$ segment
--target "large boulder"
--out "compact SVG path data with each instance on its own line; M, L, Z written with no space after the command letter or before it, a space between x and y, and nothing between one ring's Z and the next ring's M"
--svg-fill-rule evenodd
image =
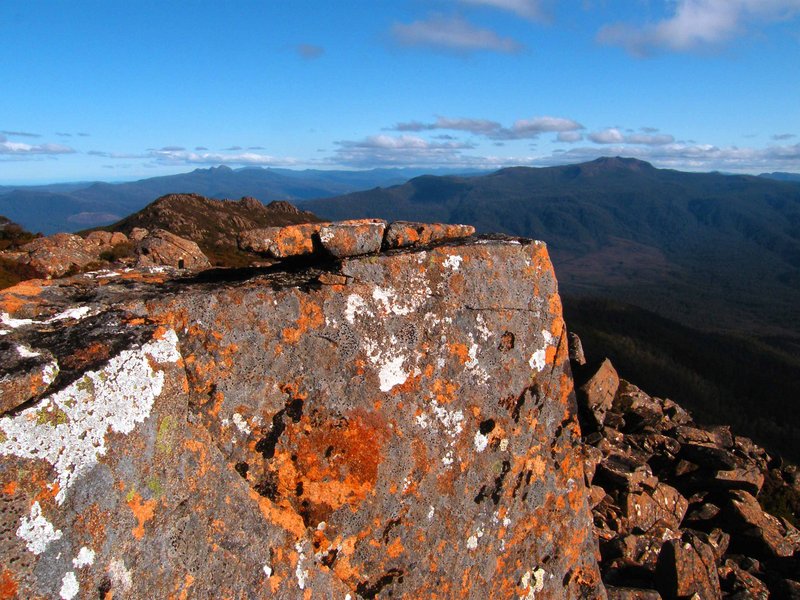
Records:
M211 263L195 242L178 236L162 229L155 229L137 243L134 250L137 257L136 266L169 266L182 269L200 270L210 268Z
M543 243L484 239L344 260L328 270L322 286L320 268L272 270L246 282L170 280L168 273L137 271L17 289L0 295L6 339L33 352L47 349L61 369L52 384L0 419L0 471L3 584L21 597L376 598L383 597L604 598L589 513L564 325L553 271ZM68 310L81 319L52 319Z

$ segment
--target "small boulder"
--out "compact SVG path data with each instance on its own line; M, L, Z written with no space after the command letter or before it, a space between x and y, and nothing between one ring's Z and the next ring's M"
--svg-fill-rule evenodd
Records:
M747 550L749 555L753 549L763 556L770 557L790 557L794 552L794 546L786 537L785 529L777 518L763 511L755 497L743 490L732 490L729 502L724 508L726 518L732 526L732 540L738 549Z
M440 240L467 237L475 233L475 228L471 226L458 224L426 223L403 221L397 221L388 225L384 239L384 244L387 249L425 245Z
M138 242L144 239L150 233L147 229L139 227L134 227L131 231L129 237L130 241L134 242Z
M586 365L586 360L582 343L579 336L575 332L570 332L568 336L569 357L570 361L580 366Z
M686 531L679 540L669 540L664 543L659 554L656 570L656 579L660 593L666 600L695 597L705 599L721 598L721 592L714 553L712 547L690 531Z
M99 259L94 244L88 243L78 235L66 233L58 233L51 236L36 239L21 247L20 251L25 253L18 261L27 266L38 276L46 278L57 278L72 272L77 272L87 265Z
M176 268L198 270L210 268L211 264L195 242L183 238L162 229L156 229L138 243L134 250L137 257L137 266L170 266Z
M604 423L606 413L610 410L620 382L618 375L611 362L606 358L598 370L578 391L578 397L582 408L598 427Z
M317 249L315 243L323 223L310 223L304 224L289 225L284 227L270 227L248 230L240 233L238 239L238 245L240 249L268 255L274 258L280 259L311 254Z
M374 219L361 219L335 222L322 226L319 231L319 238L325 250L337 258L375 253L380 251L386 225L385 221Z

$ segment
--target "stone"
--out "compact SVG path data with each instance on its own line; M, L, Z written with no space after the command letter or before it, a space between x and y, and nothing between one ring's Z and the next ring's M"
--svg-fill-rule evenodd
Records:
M593 481L605 486L610 486L616 489L631 491L637 491L644 487L654 489L658 481L653 475L649 465L634 460L630 455L616 453L608 456L604 461L599 464Z
M580 405L593 420L598 427L603 424L606 413L611 407L619 385L619 378L615 369L609 360L605 359L597 371L578 391L578 398Z
M723 508L726 517L733 526L732 541L737 547L750 553L757 552L754 556L781 557L787 557L792 555L794 551L793 545L785 536L785 531L777 518L764 512L755 497L743 490L731 490L729 502Z
M384 244L387 249L399 248L413 246L423 246L440 240L461 238L470 236L475 233L475 228L468 225L433 223L423 223L403 221L397 221L389 224L385 231Z
M318 250L319 243L318 238L320 229L325 223L308 223L304 224L289 225L282 227L270 227L248 230L240 233L238 239L238 245L240 249L264 254L279 259L308 255Z
M128 237L123 233L119 232L97 231L92 231L85 237L85 241L98 247L101 251L110 249L119 244L128 243L129 241Z
M16 320L34 303L41 314L80 309L81 319L36 320L8 329L5 339L35 351L50 350L61 368L57 383L29 405L0 418L0 472L3 578L22 597L57 597L65 584L80 597L151 598L169 597L258 598L347 597L604 598L584 477L565 331L554 273L544 244L505 238L486 238L340 261L335 268L348 285L319 285L320 269L313 266L261 272L250 278L173 278L168 271L132 270L104 279L83 276L0 294L0 308ZM91 350L105 339L113 346Z
M764 482L764 473L755 466L750 465L743 468L730 470L724 470L715 472L708 482L709 487L715 487L721 489L740 489L748 492L751 494L758 494L762 487Z
M724 449L708 443L702 443L688 442L681 445L679 456L697 465L708 469L719 470L732 470L739 466L739 463L733 454Z
M0 338L0 370L3 374L0 378L0 415L13 409L44 392L55 379L58 374L58 367L49 351L45 350L33 350L20 343L13 343L4 338Z
M661 600L661 595L655 590L640 588L606 586L606 589L608 600Z
M664 543L659 554L656 572L658 590L665 599L689 598L693 596L704 599L716 599L721 597L721 592L714 554L710 546L690 532L686 532L680 540L669 540Z
M149 230L144 228L138 227L134 227L131 231L129 237L130 242L138 242L142 240L149 235Z
M687 510L688 502L676 489L662 482L658 482L654 490L628 493L622 506L624 515L628 519L629 527L645 533L649 530L658 522L671 529L678 529Z
M322 226L319 231L319 237L323 247L326 251L336 258L341 258L380 252L386 225L385 221L374 219L362 219L358 220L339 221Z
M578 366L582 366L586 364L586 360L582 343L578 335L571 331L568 338L569 344L570 360Z
M58 233L51 236L35 239L19 249L23 253L17 261L26 266L35 276L46 278L57 278L70 273L78 272L91 263L97 261L99 257L95 247L92 243L87 244L84 239L77 235L66 233Z
M767 600L770 596L769 589L765 583L753 575L743 570L733 561L728 559L718 568L718 572L722 591L728 596L742 599L763 600Z
M136 244L134 251L137 257L137 266L168 266L181 269L200 270L210 268L211 263L195 242L180 237L162 229L156 229Z

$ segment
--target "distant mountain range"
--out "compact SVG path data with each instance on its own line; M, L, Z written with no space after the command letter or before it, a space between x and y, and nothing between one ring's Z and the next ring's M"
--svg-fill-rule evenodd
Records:
M389 186L405 182L410 178L432 171L419 169L377 169L365 171L345 171L270 169L255 167L232 169L225 166L197 169L189 173L151 178L124 183L89 182L56 184L33 186L0 186L0 213L30 230L48 234L60 231L73 231L110 224L144 207L160 196L175 193L192 193L219 199L237 199L247 196L254 197L266 203L275 200L296 200L334 196L378 186ZM435 172L442 174L463 173L467 170L442 169Z
M587 163L547 168L507 168L484 176L420 176L398 186L352 193L337 198L304 202L301 206L326 219L367 217L468 223L482 232L500 232L542 239L549 244L562 289L573 295L596 295L632 303L694 326L756 332L760 335L784 335L788 330L800 345L800 184L759 177L683 172L658 168L637 159L603 158Z

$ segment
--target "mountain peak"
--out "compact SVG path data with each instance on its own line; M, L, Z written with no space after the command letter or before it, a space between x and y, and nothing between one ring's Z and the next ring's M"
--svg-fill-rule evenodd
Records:
M580 166L583 172L601 172L624 171L641 172L647 170L654 170L653 165L648 162L633 158L615 156L617 157L601 157Z

